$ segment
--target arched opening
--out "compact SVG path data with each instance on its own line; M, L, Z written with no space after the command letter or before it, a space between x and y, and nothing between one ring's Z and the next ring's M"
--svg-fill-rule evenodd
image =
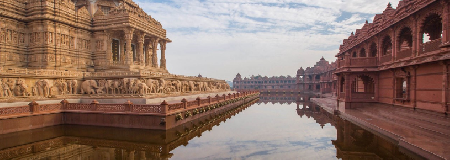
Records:
M412 30L408 27L406 27L402 29L399 35L399 48L398 48L400 51L407 50L412 48L413 41Z
M422 37L421 42L424 43L438 39L442 38L442 18L437 14L430 14L425 20L423 24L422 31Z
M352 55L352 57L357 57L357 53L355 52L353 52Z
M377 51L376 44L374 43L372 43L370 47L370 55L369 53L370 57L376 57L377 55Z
M315 78L316 81L320 81L320 75L316 75Z
M360 56L358 57L367 57L366 51L363 47L360 51Z
M364 75L360 75L352 81L352 85L351 90L352 88L352 93L374 93L374 82L372 78L368 76Z
M346 78L342 77L340 83L339 87L340 85L340 90L339 88L340 92L344 93L345 91L345 79Z
M383 56L386 55L390 55L392 52L392 44L391 37L389 36L385 36L385 38L383 40L382 50L382 54Z

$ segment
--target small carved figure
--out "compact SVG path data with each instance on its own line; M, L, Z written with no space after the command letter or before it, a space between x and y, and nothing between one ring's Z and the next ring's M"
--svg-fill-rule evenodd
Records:
M95 94L98 88L99 88L96 81L94 80L88 80L84 81L81 85L81 93L84 94Z
M77 86L78 88L77 80L68 80L67 83L69 84L67 84L69 88L69 93L72 94L77 94Z

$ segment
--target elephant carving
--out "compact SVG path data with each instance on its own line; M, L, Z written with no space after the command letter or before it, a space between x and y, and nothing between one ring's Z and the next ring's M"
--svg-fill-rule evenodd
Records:
M28 96L30 95L28 91L28 86L22 79L18 79L16 83L16 85L14 89L15 94L14 92L14 94L17 96Z
M42 79L44 80L40 80L36 81L35 85L36 91L37 89L37 93L39 96L48 97L51 95L51 89L52 87L50 81L47 79Z
M71 94L77 94L77 90L78 84L77 80L69 80L66 82L69 89L68 93L69 92Z
M81 93L84 94L96 94L97 89L99 89L99 88L96 81L94 80L87 80L83 82L82 81L81 88Z

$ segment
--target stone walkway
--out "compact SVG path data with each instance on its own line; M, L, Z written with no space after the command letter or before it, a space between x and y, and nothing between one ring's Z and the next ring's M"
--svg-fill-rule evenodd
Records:
M348 120L364 128L377 132L382 135L386 136L398 141L400 147L403 147L419 155L432 159L450 159L450 118L443 114L420 110L414 110L410 108L399 107L381 104L370 104L364 107L354 109L338 109L336 99L330 98L315 98L310 100L319 105L332 114L337 110L339 110L339 116L344 119Z

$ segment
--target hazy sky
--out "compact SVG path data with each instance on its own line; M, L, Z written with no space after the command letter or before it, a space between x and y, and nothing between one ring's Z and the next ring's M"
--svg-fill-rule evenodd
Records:
M295 76L297 68L311 66L323 56L326 60L334 61L342 40L364 24L366 19L371 23L376 13L381 13L390 1L396 7L399 0L265 0L135 0L149 15L161 22L163 26L167 31L167 35L173 42L167 45L166 56L168 69L170 73L185 75L195 75L202 74L203 76L228 80L232 80L238 72L243 76L256 75L278 76L283 75Z

